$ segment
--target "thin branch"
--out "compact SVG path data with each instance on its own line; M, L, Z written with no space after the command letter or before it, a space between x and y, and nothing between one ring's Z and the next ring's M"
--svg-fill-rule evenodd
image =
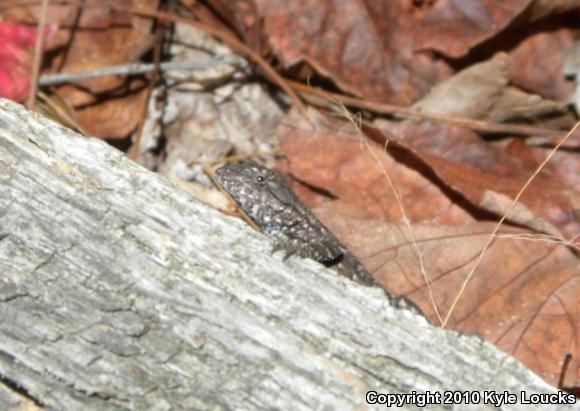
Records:
M302 115L306 117L306 107L294 90L289 86L288 81L281 76L269 63L256 52L236 38L230 34L203 22L193 20L170 13L146 8L139 8L119 6L115 4L106 6L112 10L130 13L137 16L155 18L160 20L183 24L196 28L220 39L227 45L237 53L256 63L270 80L279 86L289 97Z
M477 260L463 282L460 289L443 321L442 328L446 328L446 327L453 312L464 292L468 284L482 261L484 256L494 240L501 226L519 201L524 192L534 179L571 135L573 135L576 130L580 125L580 121L575 124L575 125L549 154L542 163L541 163L516 195L511 204L497 224L480 253Z
M161 75L161 69L162 49L170 24L166 23L156 24L154 35L155 40L153 52L155 70L152 75L149 76L145 97L142 101L140 120L135 131L130 149L128 151L128 157L132 160L137 162L138 160L139 150L144 129L149 110L149 103L155 87L156 87Z
M36 101L36 96L38 85L37 83L42 62L45 30L47 10L49 0L43 0L42 2L39 21L37 29L36 40L32 70L29 93L26 105L28 109L32 110L34 108Z
M416 111L411 108L375 102L370 101L337 93L330 92L294 81L287 80L288 84L300 94L309 94L329 100L338 101L345 105L382 114L391 114L409 118L429 119L482 132L493 133L502 133L520 135L526 135L546 137L558 136L560 138L564 137L564 133L558 130L554 130L522 125L518 125L504 124L444 115L440 114Z
M417 241L412 228L411 222L407 215L401 194L387 171L385 166L369 143L369 139L364 136L361 130L361 121L355 121L354 117L341 102L338 103L342 110L345 118L353 125L360 140L361 144L364 144L367 151L372 156L378 171L383 174L395 199L402 217L401 220L407 231L407 237L411 243L419 264L420 270L426 285L429 291L430 300L435 313L440 323L444 322L443 321L436 303L430 279L425 266L423 257L423 253L419 248ZM386 151L389 140L385 140L384 150Z
M70 83L86 79L111 75L128 76L140 75L146 73L156 71L156 64L133 63L128 64L105 67L94 70L75 72L52 74L48 74L41 76L38 82L39 86L48 86L66 83ZM202 70L222 64L228 64L235 67L244 68L248 66L247 61L235 55L218 55L206 60L190 60L178 62L165 62L160 64L160 71L181 70Z

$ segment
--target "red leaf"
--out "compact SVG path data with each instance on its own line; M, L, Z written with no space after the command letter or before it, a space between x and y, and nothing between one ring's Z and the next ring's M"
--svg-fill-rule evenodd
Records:
M37 31L36 27L20 25L8 22L0 22L0 96L19 102L25 100L28 95L30 87L30 77L33 55L33 51L36 41ZM52 25L46 28L44 35L48 39L53 36L57 29L57 25Z

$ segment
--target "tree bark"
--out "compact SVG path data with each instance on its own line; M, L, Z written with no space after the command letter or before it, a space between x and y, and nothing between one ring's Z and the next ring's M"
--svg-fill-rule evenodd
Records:
M83 137L9 101L0 100L0 409L21 407L25 398L46 409L70 410L271 409L316 410L366 409L365 394L370 391L382 393L438 392L451 391L488 391L516 393L556 393L554 389L509 356L474 336L466 336L432 327L421 316L390 306L381 289L358 286L313 261L272 255L270 241L237 219L228 217L198 201L164 178L137 165L101 141ZM503 409L524 408L520 401ZM479 408L493 408L479 399ZM563 409L555 405L545 409Z

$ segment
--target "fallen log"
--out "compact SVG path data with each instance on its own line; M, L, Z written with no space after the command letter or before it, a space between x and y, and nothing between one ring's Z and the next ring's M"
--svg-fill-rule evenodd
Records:
M313 261L272 254L269 240L238 220L226 216L196 200L174 184L136 164L102 141L83 137L9 101L0 100L0 409L16 409L26 401L48 409L69 410L269 409L318 410L368 409L367 399L405 399L416 402L419 396L373 397L375 393L439 393L439 402L431 409L443 409L447 398L459 409L470 399L485 409L484 392L515 394L519 401L503 409L522 409L521 393L554 394L558 392L511 357L476 337L437 329L416 314L390 306L381 289L359 286ZM549 405L543 409L563 409L561 405Z

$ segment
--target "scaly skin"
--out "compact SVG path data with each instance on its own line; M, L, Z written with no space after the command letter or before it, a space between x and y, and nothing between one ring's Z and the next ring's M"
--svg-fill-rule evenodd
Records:
M314 215L306 208L280 175L252 160L248 160L237 164L227 164L216 170L217 180L264 233L275 240L274 250L284 250L287 257L295 253L304 258L310 258L329 266L334 266L340 274L366 285L376 285L373 277L362 265Z

